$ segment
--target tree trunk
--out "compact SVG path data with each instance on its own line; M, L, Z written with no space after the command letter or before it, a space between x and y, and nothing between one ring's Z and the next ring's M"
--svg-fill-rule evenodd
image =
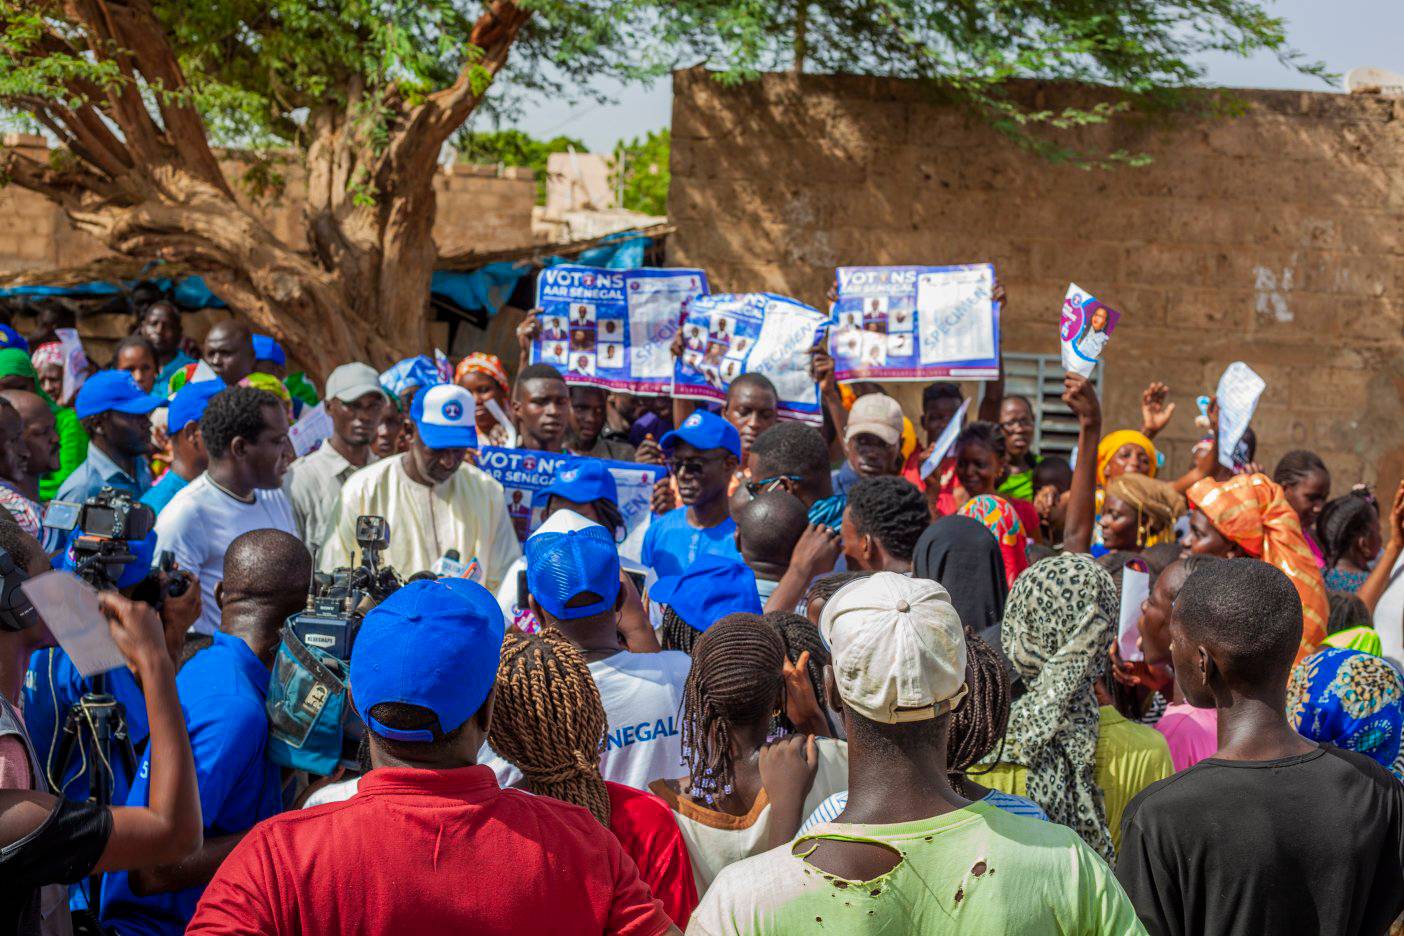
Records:
M434 180L440 148L476 107L530 15L510 0L491 0L466 41L479 49L452 85L413 104L403 101L394 85L377 92L376 104L388 117L388 140L372 141L368 127L347 118L367 93L356 78L344 90L348 105L315 109L307 117L305 244L286 244L237 201L207 141L201 117L178 97L153 95L161 116L158 124L137 89L136 76L176 92L188 88L160 25L143 0L110 5L101 0L73 0L65 11L89 44L133 80L105 88L74 84L72 98L76 103L30 99L3 102L30 112L66 146L68 154L43 165L12 151L0 150L0 178L47 196L61 206L75 225L121 255L180 262L202 273L210 289L257 330L277 337L292 358L320 380L338 364L359 359L381 369L399 358L427 352L429 286L436 262ZM45 36L46 50L76 54L63 36Z

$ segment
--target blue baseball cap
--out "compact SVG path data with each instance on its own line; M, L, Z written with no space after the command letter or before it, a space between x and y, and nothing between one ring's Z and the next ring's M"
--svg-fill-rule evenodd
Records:
M349 674L353 703L370 730L390 740L409 742L433 742L435 735L430 729L395 729L379 723L369 712L380 703L395 702L427 708L437 716L442 735L459 728L483 706L496 679L505 627L503 614L491 592L476 583L461 578L411 581L365 615L352 651Z
M0 324L0 348L15 347L25 351L29 351L29 342L13 328L11 326Z
M685 443L701 450L724 449L739 459L741 455L740 437L735 427L722 417L705 410L697 410L687 417L678 428L663 435L659 445L668 454L678 443Z
M573 456L559 464L551 483L534 494L534 506L546 506L550 497L557 496L577 504L587 504L602 498L618 505L617 484L612 474L602 460L590 457Z
M252 338L255 359L271 361L280 365L286 365L286 355L280 344L270 336L255 333Z
M678 575L660 578L649 590L650 600L669 607L693 630L704 632L719 619L729 614L741 612L762 614L755 575L749 567L737 560L708 553L697 558L686 571Z
M120 370L102 370L89 377L78 391L74 407L79 420L110 411L126 414L148 414L166 403L165 399L142 392L131 374Z
M478 444L476 428L476 408L474 398L467 390L454 384L439 384L422 389L415 394L411 407L411 416L422 442L430 449L476 448Z
M167 426L168 434L173 436L191 423L200 419L212 397L227 388L224 381L219 379L186 384L170 399Z
M613 608L621 588L619 555L612 533L600 525L592 524L582 529L565 532L538 533L528 538L524 548L529 594L537 600L545 611L557 620L574 620L599 614ZM599 596L597 601L575 607L568 607L569 603L584 592Z

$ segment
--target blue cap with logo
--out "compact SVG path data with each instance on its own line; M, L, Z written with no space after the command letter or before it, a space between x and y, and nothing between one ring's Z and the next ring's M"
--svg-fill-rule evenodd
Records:
M534 494L534 506L546 506L553 495L580 505L603 499L618 504L617 484L613 475L602 460L590 457L572 456L559 464L551 483Z
M165 399L144 393L139 387L131 373L119 370L102 370L91 376L84 382L76 397L74 408L79 420L110 411L133 415L145 415L166 404Z
M528 538L524 548L529 592L549 615L558 620L573 620L596 615L613 608L621 588L619 556L613 535L602 526L593 524L583 529L552 533L538 533ZM585 592L596 596L596 600L573 607L569 604Z
M649 600L669 607L693 630L704 632L719 619L729 614L741 612L762 614L755 574L743 562L723 556L707 554L697 558L686 571L678 575L660 578L649 590Z
M436 737L430 729L398 729L381 724L369 712L380 703L401 703L425 708L437 715L439 732L446 735L461 726L481 708L495 682L505 628L503 614L491 592L468 579L417 580L404 586L364 616L351 656L349 678L353 703L370 730L387 739L406 742L430 742Z
M700 450L724 449L739 459L741 454L740 438L737 429L722 417L705 410L698 410L689 415L678 428L663 435L659 445L666 454L679 443L684 443Z
M255 359L270 361L279 365L286 365L286 355L280 344L270 336L255 333L252 338Z
M14 347L25 351L29 351L29 342L13 328L10 325L0 324L0 348Z
M411 406L411 417L415 424L422 442L430 449L476 448L478 444L476 428L476 406L472 395L465 389L454 384L439 384L418 390Z
M212 397L227 388L222 379L215 379L186 384L170 398L167 425L167 433L172 436L184 429L187 425L200 419Z

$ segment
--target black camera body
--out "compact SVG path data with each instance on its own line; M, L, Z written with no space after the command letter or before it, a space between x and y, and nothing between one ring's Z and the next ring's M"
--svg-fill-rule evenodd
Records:
M149 506L140 502L130 493L106 486L83 503L52 501L45 512L43 523L47 527L67 533L79 531L73 543L75 573L98 588L112 588L121 576L124 567L136 558L131 552L130 543L146 540L154 528L156 514Z

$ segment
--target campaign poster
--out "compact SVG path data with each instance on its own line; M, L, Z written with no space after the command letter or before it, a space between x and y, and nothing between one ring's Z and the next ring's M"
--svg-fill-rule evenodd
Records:
M536 502L536 493L551 484L561 463L575 456L539 451L488 446L479 449L477 466L503 485L506 508L519 538L523 543L528 535L540 525L546 504ZM651 520L651 497L654 484L668 473L663 466L603 460L614 478L618 490L619 506L628 532L619 546L620 557L639 562L643 538Z
M991 263L944 266L842 267L836 270L837 293L828 345L838 381L922 381L939 378L994 380L999 374L999 310L994 298L995 270Z
M827 318L819 311L796 300L768 293L707 295L692 302L682 322L683 348L674 370L673 395L684 399L723 400L732 381L743 373L758 372L770 379L777 389L781 417L801 420L817 425L823 421L818 387L810 372L810 351L822 339Z
M1120 318L1119 312L1107 306L1075 284L1070 284L1062 309L1060 325L1060 342L1064 369L1077 373L1084 377L1090 377L1102 355L1105 347Z
M531 348L531 362L554 365L569 383L646 395L667 394L671 389L674 365L669 350L680 322L692 301L709 293L705 272L694 269L644 269L621 271L574 265L559 265L542 270L536 283L541 329Z
M1235 361L1228 366L1221 377L1216 390L1216 397L1219 409L1219 463L1229 469L1236 469L1234 456L1249 426L1259 400L1266 388L1266 381L1244 362ZM1246 450L1242 461L1247 461Z

